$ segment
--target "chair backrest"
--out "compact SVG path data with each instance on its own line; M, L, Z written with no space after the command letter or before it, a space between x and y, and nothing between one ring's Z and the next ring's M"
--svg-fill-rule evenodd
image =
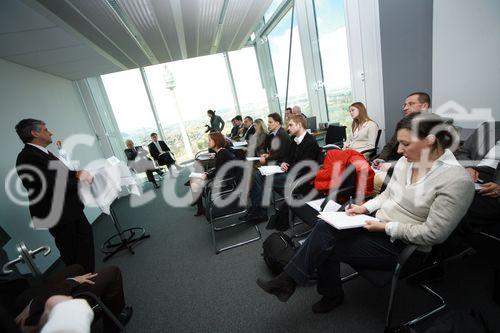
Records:
M377 135L374 149L367 150L367 155L365 155L367 159L367 160L371 161L376 158L376 157L378 153L378 148L379 142L381 135L382 131L383 130L379 129Z
M346 138L346 126L329 125L327 131L325 139L325 144L334 144L343 142Z
M379 141L381 136L382 130L380 129L378 129L378 131L375 144L375 148L378 149Z
M325 158L326 152L326 151L322 149L319 149L319 150L316 162L321 166L323 163Z

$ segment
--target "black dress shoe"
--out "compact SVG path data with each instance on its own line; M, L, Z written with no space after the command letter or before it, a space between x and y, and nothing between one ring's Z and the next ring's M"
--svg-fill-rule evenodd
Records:
M294 292L296 287L296 283L290 278L280 278L281 274L276 278L269 281L265 281L259 278L256 282L258 286L268 293L276 296L281 302L285 302L292 296Z
M205 215L205 211L202 207L202 209L198 209L196 213L193 215L197 217L200 216Z
M124 325L125 325L129 322L131 318L133 313L133 309L132 306L125 306L121 312L118 317L118 320Z
M315 313L327 313L331 311L335 308L342 304L344 299L344 295L343 293L336 297L329 297L323 296L321 300L312 305L312 311Z

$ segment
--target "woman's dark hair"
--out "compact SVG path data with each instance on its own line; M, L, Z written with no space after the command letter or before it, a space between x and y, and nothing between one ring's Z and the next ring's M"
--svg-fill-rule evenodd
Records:
M207 113L211 115L212 116L216 115L215 114L215 111L213 110L209 110L211 109L207 110Z
M224 148L226 145L226 140L224 136L224 135L219 132L214 132L209 134L209 138L213 140L216 148Z
M430 113L422 113L418 112L406 116L397 123L396 132L402 129L406 129L416 135L419 139L423 139L430 135L434 135L438 144L444 149L449 148L455 141L453 140L458 140L458 134L452 125L446 124L440 116Z

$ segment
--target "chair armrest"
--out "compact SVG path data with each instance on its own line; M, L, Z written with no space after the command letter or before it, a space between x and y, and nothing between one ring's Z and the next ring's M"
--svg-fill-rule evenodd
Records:
M209 152L207 148L206 150L202 150L196 153L195 156L195 160L199 158L198 157L202 154L205 154Z
M366 159L370 162L371 162L378 156L377 153L378 149L376 148L371 148L373 149L369 149L361 151L360 153L364 155L367 154L369 154L368 158L367 156ZM372 155L374 156L370 156L370 155L374 154Z
M418 246L414 244L408 244L399 255L398 258L398 263L402 266L406 263L413 253L417 250Z
M378 149L376 148L370 148L372 149L367 149L360 152L362 154L363 154L375 151Z

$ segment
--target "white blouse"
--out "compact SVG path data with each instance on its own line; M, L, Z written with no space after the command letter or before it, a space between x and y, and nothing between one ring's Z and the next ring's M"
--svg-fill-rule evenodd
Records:
M355 150L359 152L366 150L375 148L376 140L379 127L373 120L369 120L365 122L352 133L348 136L344 146L344 148Z

